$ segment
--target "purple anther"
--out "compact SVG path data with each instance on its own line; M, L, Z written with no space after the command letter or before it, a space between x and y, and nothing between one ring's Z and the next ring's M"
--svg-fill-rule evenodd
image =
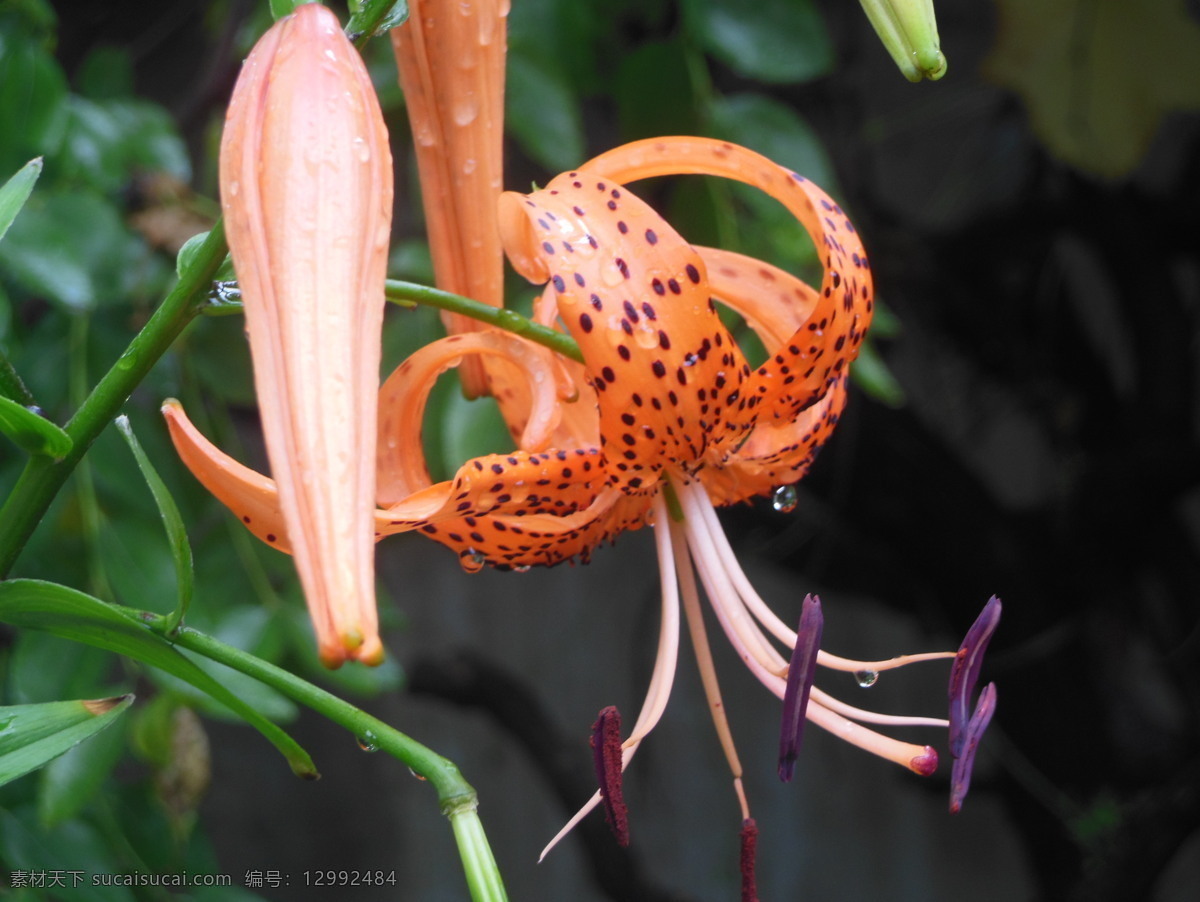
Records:
M622 753L620 733L620 713L614 705L602 709L592 728L591 745L593 749L595 769L608 824L621 847L627 847L630 841L626 806L623 800L622 785Z
M994 715L996 703L996 691L994 683L989 683L981 693L978 703L964 730L961 754L956 757L952 767L950 809L950 813L956 813L961 809L962 803L969 789L974 759L981 738Z
M949 745L951 753L957 759L962 755L971 707L971 698L982 668L984 654L1001 616L1002 605L998 596L992 596L968 631L953 664L949 685Z
M743 822L740 834L741 842L740 861L741 883L741 902L758 902L755 871L756 849L758 834L756 823L753 818L746 818Z
M823 617L819 597L809 594L804 598L795 647L790 660L785 691L783 698L778 770L780 780L787 782L791 779L802 741L807 707L813 682L823 628Z

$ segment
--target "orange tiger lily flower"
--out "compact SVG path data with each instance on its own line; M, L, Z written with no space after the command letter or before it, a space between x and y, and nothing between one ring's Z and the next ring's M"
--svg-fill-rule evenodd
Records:
M229 244L242 294L266 447L273 475L269 513L254 502L236 504L244 523L263 539L293 553L316 631L322 662L334 668L350 657L373 665L382 659L375 604L372 517L375 493L374 445L385 275L392 202L391 158L382 114L361 57L343 34L335 15L323 6L309 3L275 24L256 45L242 69L229 106L220 154L220 186ZM198 462L186 442L178 441L183 412L173 401L164 410L185 462L195 470Z
M926 775L938 764L933 748L893 739L862 724L949 726L947 719L895 717L855 709L811 686L811 675L788 689L813 662L836 670L877 672L921 660L956 657L951 651L876 661L847 660L816 649L809 629L792 630L770 611L741 571L713 510L801 479L830 435L845 403L847 370L864 337L873 312L871 272L857 232L836 203L807 180L742 147L700 138L665 138L619 147L527 196L511 193L501 197L500 230L510 261L529 280L547 285L534 310L542 323L560 322L579 344L586 363L572 370L580 383L575 404L558 404L554 367L519 340L488 332L449 336L418 351L385 383L380 410L377 534L418 530L455 551L468 570L490 565L510 570L586 557L597 544L626 530L653 523L661 567L662 625L655 669L641 712L621 748L619 773L665 710L675 669L682 606L695 644L715 720L749 822L736 753L728 730L699 611L697 575L727 636L756 677L784 700L794 737L781 742L781 773L789 769L798 744L797 713L860 747ZM727 252L691 246L624 185L631 180L674 173L708 173L747 182L781 201L808 228L823 261L823 280L816 289L773 267ZM506 358L523 369L530 397L517 451L470 460L447 482L431 484L416 437L430 383L442 369L477 354ZM768 348L770 359L753 370L717 315L714 298L743 315ZM270 508L270 486L224 465L207 470L215 493ZM994 703L994 693L969 725L959 714L955 752L967 761ZM951 694L960 713L975 682L964 678ZM208 467L212 455L197 446L196 459ZM602 799L598 793L575 820ZM975 642L970 674L977 675Z

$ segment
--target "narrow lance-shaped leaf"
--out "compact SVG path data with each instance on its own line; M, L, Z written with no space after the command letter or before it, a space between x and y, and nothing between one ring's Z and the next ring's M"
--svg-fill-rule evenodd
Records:
M127 695L104 699L67 701L0 707L0 786L41 767L107 727L132 703L134 695Z
M36 580L18 579L0 582L0 621L22 628L39 630L68 639L112 651L166 671L214 698L258 730L283 754L296 774L313 780L319 776L309 755L284 731L245 703L162 638L149 631L137 621L95 598L68 587Z
M0 189L0 239L2 239L28 198L43 168L42 158L38 157L28 163L10 178Z
M65 456L72 447L72 440L63 430L40 414L36 409L31 409L7 397L0 396L0 431L25 450L31 453L47 456L57 460Z
M137 440L126 416L122 415L116 419L116 424L125 439L154 498L166 531L176 572L178 592L177 606L168 619L169 632L177 628L185 616L193 595L194 576L192 551L180 513L170 493Z

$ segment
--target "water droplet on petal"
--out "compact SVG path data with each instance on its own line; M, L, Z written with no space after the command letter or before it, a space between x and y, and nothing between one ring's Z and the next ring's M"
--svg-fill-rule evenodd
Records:
M486 562L486 555L473 549L469 549L460 554L460 564L465 572L472 573L480 572Z
M793 511L797 505L798 498L796 489L794 485L786 485L777 487L774 491L772 498L772 505L775 511L785 513L789 513Z
M365 138L358 136L353 139L353 143L354 150L360 161L364 163L369 162L371 155L370 148Z
M872 670L859 670L854 673L854 677L856 681L861 688L868 688L876 684L879 677L879 672Z
M525 573L531 570L531 565L514 565L512 571L518 573Z
M461 126L466 126L470 124L477 118L479 111L478 103L473 96L468 95L459 100L454 106L453 111L453 118L456 125Z

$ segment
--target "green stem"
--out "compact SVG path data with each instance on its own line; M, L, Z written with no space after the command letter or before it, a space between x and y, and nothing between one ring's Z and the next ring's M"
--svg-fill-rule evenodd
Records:
M562 355L583 363L583 356L576 342L568 335L534 322L511 309L494 307L465 297L418 284L396 280L387 280L385 284L385 295L389 301L401 303L417 303L468 316L539 343Z
M169 635L169 617L121 608L175 644L258 680L350 731L364 745L385 751L402 762L434 787L443 813L451 820L472 899L476 902L502 902L507 899L501 878L477 812L477 795L455 764L403 733L327 691L277 666L189 627L182 627Z
M213 278L226 253L222 223L217 222L175 287L121 356L95 387L64 429L74 443L68 454L57 462L39 454L31 457L0 512L0 579L5 578L63 484L101 431L111 422L134 389L201 309Z

